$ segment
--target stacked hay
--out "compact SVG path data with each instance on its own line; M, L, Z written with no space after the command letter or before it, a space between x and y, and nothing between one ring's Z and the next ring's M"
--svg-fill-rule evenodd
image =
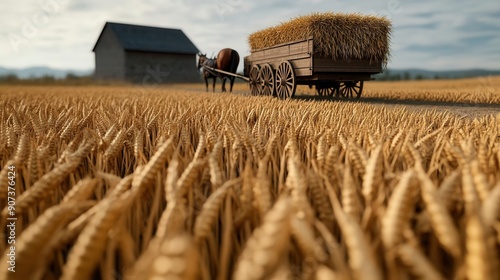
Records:
M252 51L273 46L284 43L306 39L312 36L314 39L314 50L327 57L338 60L360 59L374 61L380 61L386 65L389 55L389 51L391 27L391 22L385 17L368 16L357 14L344 14L327 12L329 13L315 13L308 15L298 17L276 26L252 33L249 37L249 43Z

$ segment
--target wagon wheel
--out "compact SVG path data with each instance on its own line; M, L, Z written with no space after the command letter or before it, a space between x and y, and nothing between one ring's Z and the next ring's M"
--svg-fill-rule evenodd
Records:
M334 88L316 88L317 94L320 96L331 96L333 94Z
M359 99L362 93L363 85L363 81L358 81L354 82L350 81L351 82L344 82L340 84L339 92L340 93L338 94L344 98L351 98L355 97Z
M293 67L290 62L286 61L280 64L277 70L276 77L276 91L278 97L284 99L293 97L295 95L296 85L296 79Z
M260 74L261 90L260 94L266 96L273 96L275 93L275 81L274 72L272 68L269 64L264 64L260 70Z
M340 83L336 82L335 82L332 87L316 87L317 94L320 96L337 96L338 98L339 92Z
M260 73L260 67L257 65L253 65L249 73L249 83L250 91L251 95L256 96L260 94L261 90L261 85L259 71Z

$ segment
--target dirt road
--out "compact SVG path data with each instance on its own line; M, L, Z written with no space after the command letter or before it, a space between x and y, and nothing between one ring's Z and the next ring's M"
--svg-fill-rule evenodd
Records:
M365 104L370 104L375 106L398 107L403 107L412 110L431 110L451 112L460 116L477 117L493 114L500 114L500 76L494 77L484 77L464 79L448 80L399 81L385 82L376 81L366 82L364 86L362 97L358 100L351 100L326 97L321 97L316 94L314 87L310 88L306 86L298 86L294 99L316 102L355 102ZM234 92L238 94L249 94L247 83L235 83ZM191 85L185 89L200 91L205 91L204 85ZM216 92L220 92L220 82L218 81Z
M403 100L383 98L363 97L358 100L349 100L326 97L302 95L297 95L293 99L301 100L323 102L351 102L363 104L368 104L378 106L385 106L390 108L403 107L412 110L418 110L422 111L424 110L447 111L461 116L474 117L479 117L492 114L500 114L500 104L472 103L468 103L440 101L412 100Z

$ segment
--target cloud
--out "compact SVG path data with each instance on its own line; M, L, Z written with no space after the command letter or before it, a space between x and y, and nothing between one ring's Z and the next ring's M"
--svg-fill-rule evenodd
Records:
M436 28L439 26L439 22L435 21L434 22L418 23L409 24L399 25L397 29L399 30L410 29L423 31L424 30L429 29L431 30Z
M239 0L153 0L149 1L137 0L106 1L94 0L25 0L21 6L12 0L2 4L3 11L7 11L0 26L0 59L1 66L18 67L41 65L64 68L89 69L94 68L94 56L91 50L105 22L110 21L166 27L181 28L199 49L209 54L225 47L231 47L237 50L242 57L250 54L246 36L255 31L276 24L296 16L316 11L356 12L388 16L393 21L392 56L389 67L406 68L452 69L481 67L498 69L500 37L500 7L496 0L481 1L481 5L472 1L455 1L449 0L420 2L408 0L363 1L321 0L306 1L264 0L249 1ZM48 20L44 24L33 22L46 10ZM26 36L28 21L37 31ZM52 10L46 9L51 2ZM20 38L17 44L13 38Z

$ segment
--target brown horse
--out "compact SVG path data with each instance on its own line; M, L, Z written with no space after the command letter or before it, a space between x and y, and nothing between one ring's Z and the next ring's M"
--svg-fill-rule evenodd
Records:
M221 50L218 54L216 58L211 59L207 58L206 54L199 54L198 69L204 66L209 66L209 67L221 70L232 73L236 73L239 62L239 55L236 51L232 49L227 48ZM235 77L230 75L224 74L217 72L204 68L203 71L203 75L205 80L206 88L208 92L208 79L213 77L213 91L215 90L216 78L219 77L222 81L222 92L226 92L225 84L226 78L230 80L230 92L232 92Z
M229 48L226 48L221 50L218 54L216 59L217 63L217 69L232 73L236 73L238 66L240 58L238 53L234 50ZM225 83L227 77L230 81L230 92L232 92L235 76L228 75L219 73L219 76L222 81L222 92L226 92Z

